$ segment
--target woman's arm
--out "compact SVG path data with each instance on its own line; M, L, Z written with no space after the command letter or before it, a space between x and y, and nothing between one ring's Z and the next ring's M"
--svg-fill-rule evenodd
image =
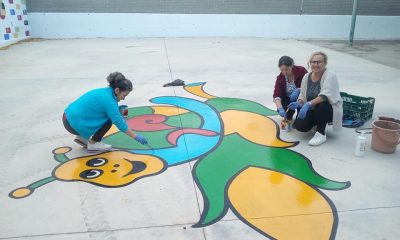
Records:
M136 136L136 135L132 130L128 129L125 133L132 138L134 138L135 140Z
M324 101L323 97L319 96L314 99L310 101L309 102L311 106L311 107L323 102L324 102Z
M278 109L282 108L282 104L281 99L275 99L274 101L276 105L277 110Z

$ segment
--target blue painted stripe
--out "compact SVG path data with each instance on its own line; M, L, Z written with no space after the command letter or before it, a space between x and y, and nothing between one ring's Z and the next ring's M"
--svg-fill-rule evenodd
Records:
M193 83L185 85L187 87L193 86L197 86L206 84L206 82L195 82L197 83Z
M195 159L211 150L219 141L219 136L207 136L192 134L185 134L185 137L182 136L178 138L177 145L176 147L162 149L148 150L129 150L133 153L142 154L153 155L165 160L168 164L168 166L179 164L185 162L189 160Z
M200 115L203 119L203 126L199 129L203 129L213 131L220 135L214 136L207 136L190 133L181 135L177 140L177 145L169 148L149 150L129 150L134 153L154 155L165 160L169 166L172 165L178 164L197 158L211 150L218 142L221 136L221 122L218 114L213 108L202 102L193 99L170 96L165 96L163 97L158 97L151 99L151 102L158 104L170 104L191 111Z
M203 119L205 124L200 128L213 131L220 133L221 129L221 125L219 117L215 110L208 105L202 102L192 99L179 97L167 96L162 97L157 97L150 100L152 102L158 104L167 104L174 105L180 108L183 108L196 113L200 115Z

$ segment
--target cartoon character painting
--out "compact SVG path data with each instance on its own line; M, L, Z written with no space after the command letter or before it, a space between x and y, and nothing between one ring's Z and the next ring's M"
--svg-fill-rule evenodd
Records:
M308 158L288 148L295 146L298 142L287 142L280 139L278 125L267 116L276 115L275 112L255 102L236 98L214 97L203 90L205 83L195 83L182 87L188 92L207 100L203 102L189 98L170 96L157 97L150 100L155 106L130 108L127 120L129 127L143 135L151 142L151 147L141 145L132 141L127 141L127 137L114 127L108 132L104 141L113 145L115 150L98 154L69 159L66 155L72 148L63 147L53 150L55 159L60 163L53 171L52 176L13 191L8 195L13 198L23 198L29 196L37 188L55 180L64 181L82 181L103 187L120 187L128 185L142 178L159 174L171 167L191 161L196 161L192 174L195 181L202 193L204 205L200 219L193 227L204 227L215 223L224 217L229 209L244 223L269 239L306 239L311 240L334 239L338 224L338 218L334 203L319 189L330 190L341 190L349 187L351 182L338 182L326 178L315 172Z

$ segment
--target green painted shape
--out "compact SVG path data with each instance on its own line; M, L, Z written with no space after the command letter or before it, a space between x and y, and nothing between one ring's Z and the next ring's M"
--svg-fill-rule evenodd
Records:
M28 188L33 189L35 189L44 185L51 182L57 180L53 177L47 177L47 178L40 180L29 185Z
M192 113L194 112L188 112L190 113L186 113L179 116L173 116L169 117L167 121L165 123L171 126L178 126L184 128L197 128L201 127L202 121L198 114ZM182 125L181 123L182 120Z
M120 149L136 150L149 149L149 145L143 145L139 143L124 133L118 132L103 139L104 142L113 146L113 148ZM173 146L166 140L167 134L177 129L170 129L166 130L153 132L144 132L134 131L137 133L145 137L153 148L164 148Z
M153 114L153 109L150 107L146 106L144 107L137 107L129 108L128 111L128 119L132 117L144 115L149 114Z
M65 154L56 154L55 153L54 158L57 162L64 163L70 160Z
M266 107L258 103L251 101L242 99L232 98L214 98L206 101L206 103L212 106L218 110L220 112L231 109L244 111L251 112L266 116L270 116L277 115L277 112Z
M202 226L210 224L223 217L227 209L225 195L225 190L230 179L243 169L252 166L271 169L291 176L312 185L322 188L332 190L339 190L349 187L350 182L338 182L327 179L321 176L313 170L310 162L303 156L291 150L284 148L277 148L258 145L250 142L242 138L236 134L226 136L219 147L197 163L194 170L197 185L202 189L203 195L205 202L202 216L197 226Z

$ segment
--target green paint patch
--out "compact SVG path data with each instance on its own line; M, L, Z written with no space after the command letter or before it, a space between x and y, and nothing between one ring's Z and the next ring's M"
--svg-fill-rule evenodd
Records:
M196 114L192 112L188 112L190 113L186 113L179 116L173 116L169 117L167 121L165 123L171 126L178 126L184 128L200 128L202 123L202 121L200 117Z
M128 111L128 118L149 114L153 114L153 109L150 107L136 107L132 108L129 108Z
M141 150L150 148L148 145L143 145L139 143L124 133L119 132L104 138L104 142L113 146L113 148L121 149L134 150ZM161 131L153 132L141 132L135 131L139 134L145 137L153 148L164 148L173 146L166 139L167 134L175 130L176 129L170 129Z
M276 111L274 111L258 103L251 101L242 99L230 98L214 98L206 101L206 103L214 107L220 112L221 112L232 109L255 113L266 116L270 116L277 115Z

